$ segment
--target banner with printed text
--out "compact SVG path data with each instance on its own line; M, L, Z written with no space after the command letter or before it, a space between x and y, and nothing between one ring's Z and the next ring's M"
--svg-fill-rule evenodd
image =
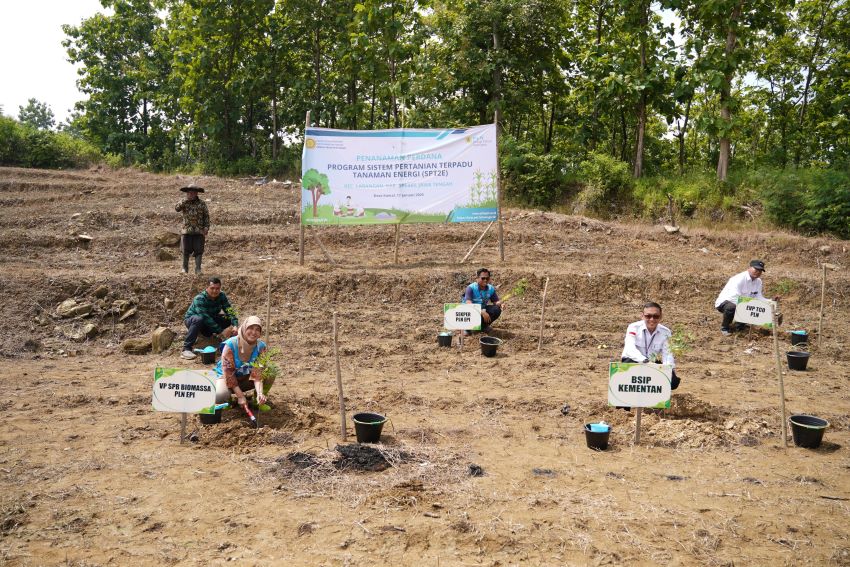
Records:
M498 215L497 128L492 124L465 128L440 130L422 129L407 129L352 131L321 128L307 128L302 159L302 225L439 223L495 221Z

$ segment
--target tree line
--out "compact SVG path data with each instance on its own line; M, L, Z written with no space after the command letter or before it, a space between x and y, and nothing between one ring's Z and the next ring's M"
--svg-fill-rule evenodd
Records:
M847 171L850 158L850 20L847 0L288 0L100 0L110 11L64 27L69 60L81 64L79 88L88 98L80 102L67 128L123 161L166 170L190 166L217 173L297 170L305 116L310 111L313 125L349 129L459 126L493 122L498 116L504 177L510 197L539 206L557 202L585 172L617 185L626 167L628 187L644 176L708 174L724 183L731 173L758 169ZM597 187L596 201L611 197L616 189Z

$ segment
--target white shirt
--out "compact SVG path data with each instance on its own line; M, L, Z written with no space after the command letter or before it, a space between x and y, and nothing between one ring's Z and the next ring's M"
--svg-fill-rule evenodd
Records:
M675 362L670 347L671 330L664 325L658 324L654 333L649 332L644 321L640 320L629 325L626 332L622 358L629 358L641 362L658 362L675 367Z
M761 299L766 299L762 293L762 282L761 278L751 278L749 271L745 271L730 278L717 298L715 302L715 308L720 306L723 302L728 301L737 304L739 296L746 296Z

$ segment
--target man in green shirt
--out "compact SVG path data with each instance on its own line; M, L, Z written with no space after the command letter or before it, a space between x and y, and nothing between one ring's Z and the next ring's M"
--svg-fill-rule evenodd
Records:
M216 277L211 277L205 290L195 296L184 317L184 322L188 330L183 347L182 358L190 360L196 357L193 348L199 334L206 336L221 335L223 340L236 334L238 326L238 320L225 293L221 291L221 280Z

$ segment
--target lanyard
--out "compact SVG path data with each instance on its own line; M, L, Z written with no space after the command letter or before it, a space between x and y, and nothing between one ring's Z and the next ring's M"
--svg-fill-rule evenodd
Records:
M649 355L652 353L651 348L655 338L659 333L656 328L656 331L650 335L650 339L648 343L646 343L646 335L644 335L646 353L645 354L646 357L649 358ZM644 327L643 332L646 333L649 331Z

